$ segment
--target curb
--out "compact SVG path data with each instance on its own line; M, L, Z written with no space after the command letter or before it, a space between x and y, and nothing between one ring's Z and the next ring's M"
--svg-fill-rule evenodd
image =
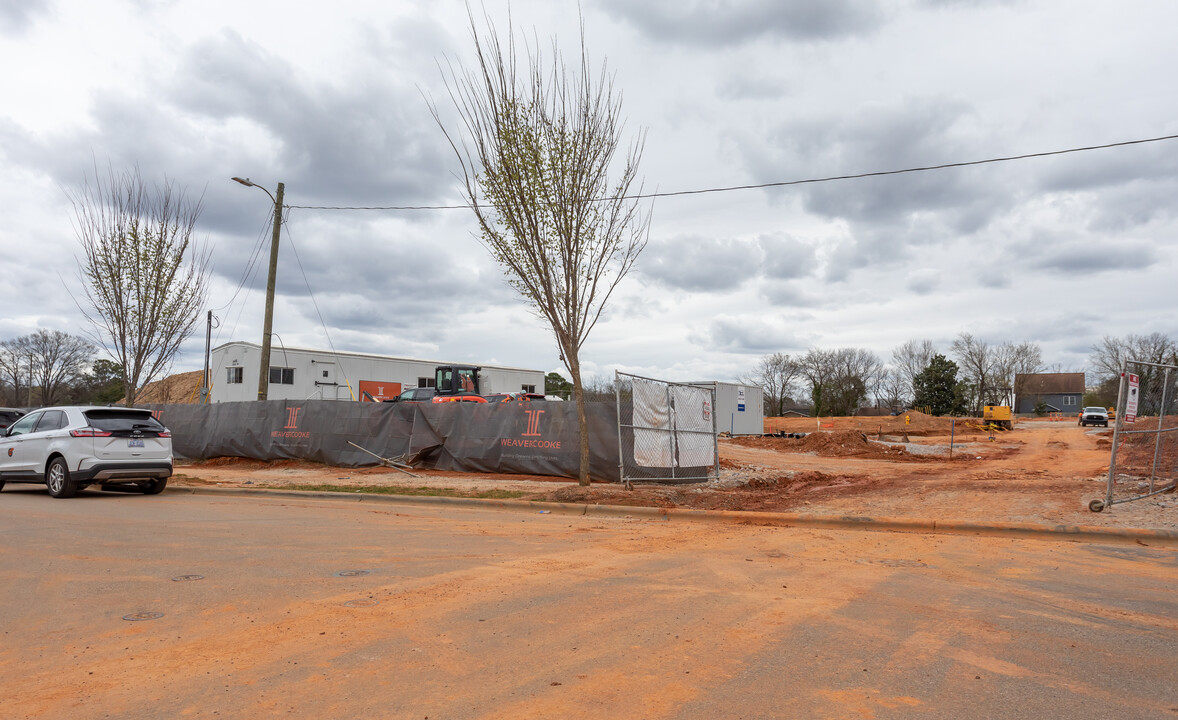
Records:
M613 517L636 517L666 521L676 520L784 527L799 527L936 534L971 535L1026 538L1043 540L1133 543L1178 546L1178 531L1074 525L1047 525L1032 523L984 523L901 518L880 518L865 516L830 516L754 511L737 511L542 502L537 501L442 497L261 489L194 487L168 487L165 494L285 497L304 499L321 499L470 508L566 515Z

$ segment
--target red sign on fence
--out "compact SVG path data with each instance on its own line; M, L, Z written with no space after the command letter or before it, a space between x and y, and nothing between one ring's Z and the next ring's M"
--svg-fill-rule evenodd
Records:
M1128 374L1128 388L1125 413L1125 422L1130 423L1135 422L1138 407L1139 385L1139 376L1135 374Z

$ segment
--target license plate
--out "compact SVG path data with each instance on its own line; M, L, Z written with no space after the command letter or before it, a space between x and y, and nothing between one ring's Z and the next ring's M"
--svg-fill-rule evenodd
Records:
M128 447L133 448L144 448L144 440L140 439L129 439L128 442Z

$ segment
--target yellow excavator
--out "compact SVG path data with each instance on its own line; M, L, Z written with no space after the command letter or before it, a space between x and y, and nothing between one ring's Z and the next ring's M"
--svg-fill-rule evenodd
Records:
M1013 428L1012 415L1012 407L1005 405L985 405L983 412L983 420L985 425L992 425L1005 430L1010 430Z
M986 393L992 399L1004 399L1006 404L994 405L985 405L983 411L983 423L987 426L993 426L999 429L1008 430L1013 429L1013 388L994 388L992 394Z

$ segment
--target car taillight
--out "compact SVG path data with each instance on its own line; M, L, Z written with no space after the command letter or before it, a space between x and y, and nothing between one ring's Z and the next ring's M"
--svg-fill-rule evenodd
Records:
M157 437L162 438L171 438L170 430L164 430L159 432Z
M112 437L112 432L101 430L97 428L89 427L71 430L69 434L73 437Z

